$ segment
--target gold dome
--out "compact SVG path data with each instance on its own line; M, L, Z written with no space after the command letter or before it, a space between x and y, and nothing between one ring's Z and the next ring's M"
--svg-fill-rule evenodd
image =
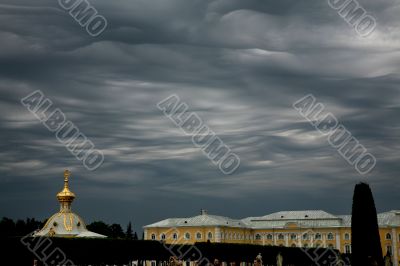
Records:
M68 184L71 173L69 170L65 170L64 173L64 187L62 191L57 194L57 198L60 203L65 202L72 202L74 199L75 198L75 194L69 190L69 186Z

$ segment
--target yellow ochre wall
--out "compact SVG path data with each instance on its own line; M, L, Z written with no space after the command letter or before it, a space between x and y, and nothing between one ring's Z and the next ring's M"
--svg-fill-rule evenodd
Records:
M193 244L196 242L207 242L205 241L224 243L240 243L266 245L285 246L296 246L296 247L308 245L308 247L314 247L318 246L325 247L332 247L345 254L345 245L351 246L351 229L343 227L309 229L293 227L280 229L251 229L245 228L219 227L207 227L203 226L195 227L186 226L188 227L164 228L145 228L145 240L151 240L152 233L156 235L156 240L161 241L161 234L166 234L165 243L170 244ZM400 228L380 228L381 241L383 254L385 255L387 251L387 246L391 247L395 265L398 265L400 241ZM312 236L319 232L322 236L322 240L304 240L301 235L307 232ZM333 234L333 240L326 239L329 233ZM274 239L270 240L267 239L267 234L272 234ZM297 234L297 239L291 240L291 234ZM184 236L187 232L191 235L190 239L186 239ZM196 238L196 233L201 233L201 239ZM208 239L208 232L212 232L212 238ZM175 232L178 238L174 240L172 236ZM284 239L278 239L279 234L284 235ZM260 234L261 239L256 239L256 234ZM345 239L345 234L349 234L349 239ZM386 239L389 232L391 239Z

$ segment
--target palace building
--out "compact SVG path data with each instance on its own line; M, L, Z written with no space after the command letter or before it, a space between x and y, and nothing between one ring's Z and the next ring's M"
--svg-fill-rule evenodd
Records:
M57 194L57 198L60 204L60 211L56 213L48 219L46 223L42 229L34 234L33 236L37 237L41 236L60 237L83 237L102 238L106 237L106 236L92 232L86 229L86 226L83 220L77 214L73 213L71 209L71 205L76 196L69 188L69 183L70 171L66 170L64 172L64 187L62 191Z
M170 218L148 225L144 227L144 237L148 240L157 240L177 244L192 244L196 242L237 243L281 246L292 247L328 247L336 249L343 253L351 253L351 215L333 215L321 210L293 211L286 211L278 212L259 217L250 217L242 219L233 219L226 217L208 214L204 209L199 216L184 218ZM400 243L400 211L389 211L378 215L382 248L384 256L388 250L392 254L394 265L397 266Z

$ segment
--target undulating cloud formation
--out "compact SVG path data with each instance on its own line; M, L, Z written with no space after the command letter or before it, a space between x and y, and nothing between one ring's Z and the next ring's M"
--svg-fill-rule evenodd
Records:
M360 5L376 18L377 27L370 36L363 38L330 7L327 0L113 0L95 0L89 1L108 22L107 30L93 38L54 0L0 0L0 115L1 141L0 158L0 215L15 218L33 217L45 218L58 208L54 195L61 189L65 167L72 171L71 188L78 196L73 206L88 222L99 219L109 222L127 223L131 219L139 231L141 226L167 217L196 215L201 207L212 213L234 217L259 216L277 210L322 209L337 214L348 214L351 209L352 190L355 183L366 180L374 189L378 210L400 209L400 152L400 18L400 2L396 0L359 0ZM20 103L20 99L36 90L41 90L104 154L104 164L95 171L89 171ZM377 158L376 168L364 177L347 163L319 132L292 107L293 102L311 93ZM157 107L157 103L175 93L240 157L241 165L233 175L224 175L218 169Z

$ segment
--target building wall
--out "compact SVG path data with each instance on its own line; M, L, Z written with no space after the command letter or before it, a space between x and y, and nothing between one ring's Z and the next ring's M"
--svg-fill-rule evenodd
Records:
M156 241L164 240L167 244L193 244L196 242L205 242L209 240L211 242L252 244L295 247L331 247L337 249L341 252L351 251L351 228L343 227L308 229L291 226L290 228L276 229L255 229L243 228L221 227L200 227L155 228L145 228L145 239L151 240L154 233ZM386 255L387 250L391 249L395 266L399 266L400 240L400 228L380 228L380 234L383 254ZM320 234L322 238L316 239L316 234ZM190 238L184 237L188 233L190 234ZM177 234L177 239L173 238L173 234ZM310 237L302 237L306 233ZM207 235L211 232L211 238ZM197 238L198 232L201 237ZM162 234L166 236L162 239Z

